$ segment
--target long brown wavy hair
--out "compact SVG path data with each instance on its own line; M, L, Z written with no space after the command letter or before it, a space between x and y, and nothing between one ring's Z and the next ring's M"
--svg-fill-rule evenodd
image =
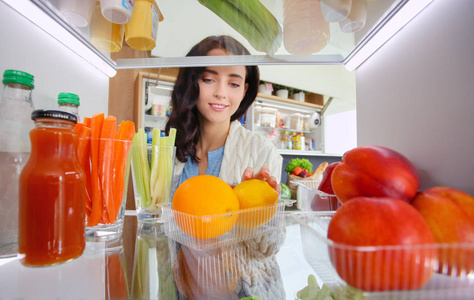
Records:
M200 159L196 156L196 144L200 136L200 125L196 106L200 92L198 82L206 67L188 67L186 68L180 68L171 96L172 111L166 126L165 130L168 135L170 128L177 128L176 140L175 144L177 149L176 154L177 159L182 162L186 162L188 156L194 163ZM248 51L240 42L229 36L221 35L223 36L211 36L204 39L193 47L186 56L206 56L212 49L222 49L227 52L237 55L251 55ZM246 74L245 83L249 84L245 95L238 109L231 117L231 121L238 120L243 116L255 100L258 92L259 80L259 71L258 66L246 66Z

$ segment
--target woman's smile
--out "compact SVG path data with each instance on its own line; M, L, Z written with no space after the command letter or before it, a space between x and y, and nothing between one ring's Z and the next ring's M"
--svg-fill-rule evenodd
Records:
M226 109L230 105L226 105L218 103L209 103L210 106L213 110L218 111L222 111Z

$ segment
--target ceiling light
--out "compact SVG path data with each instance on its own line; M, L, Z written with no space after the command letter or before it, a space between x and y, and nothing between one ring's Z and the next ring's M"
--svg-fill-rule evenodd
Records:
M117 71L114 66L104 57L99 53L89 47L78 38L78 34L74 32L74 30L66 26L61 25L58 21L54 19L38 6L43 4L38 1L38 5L28 0L2 0L7 4L54 38L102 72L109 77L114 77Z

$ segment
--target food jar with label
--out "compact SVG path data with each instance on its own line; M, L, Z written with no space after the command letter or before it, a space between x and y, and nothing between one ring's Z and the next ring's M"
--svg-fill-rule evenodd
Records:
M20 261L24 266L44 266L58 264L79 257L85 249L85 236L84 173L76 155L77 135L74 130L77 119L73 114L56 110L35 110L31 116L35 123L35 127L30 133L31 144L32 148L30 158L21 172L19 184L19 196L18 249Z
M125 24L129 22L133 13L135 0L100 0L101 13L104 17L104 18L113 23L118 24Z
M155 0L136 0L132 16L129 22L125 26L125 40L131 48L141 51L148 51L154 49L156 45L156 40L158 28L158 23L164 19Z
M91 43L98 49L102 51L109 52L117 52L122 49L124 34L124 24L119 24L113 23L104 18L101 12L100 5L101 4L97 3L91 18L90 27Z

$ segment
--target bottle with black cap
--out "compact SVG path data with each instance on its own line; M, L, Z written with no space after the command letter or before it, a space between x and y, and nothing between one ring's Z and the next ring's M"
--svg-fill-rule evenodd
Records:
M30 136L32 148L30 157L23 169L20 176L19 193L18 251L21 264L28 266L44 266L58 264L79 257L85 249L85 211L84 198L85 180L84 173L76 154L77 140L77 135L74 129L77 119L73 114L57 110L35 110L31 117L35 122L35 128L30 132Z

